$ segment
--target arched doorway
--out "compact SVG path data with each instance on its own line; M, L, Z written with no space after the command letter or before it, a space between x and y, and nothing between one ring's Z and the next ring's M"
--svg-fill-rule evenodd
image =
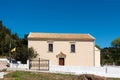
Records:
M65 65L65 61L66 55L64 53L60 52L61 53L55 56L57 57L59 61L58 62L60 66L64 66Z

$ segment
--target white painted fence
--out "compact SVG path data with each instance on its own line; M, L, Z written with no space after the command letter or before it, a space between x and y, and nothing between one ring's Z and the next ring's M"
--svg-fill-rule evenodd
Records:
M116 66L112 67L114 66L109 67L111 66L97 67L87 67L73 66L59 66L51 65L50 68L50 72L56 72L65 73L78 74L76 75L81 74L93 74L106 77L113 77L120 78L120 67L114 67Z
M50 65L49 63L49 72L65 73L78 74L76 75L83 74L93 74L106 77L111 77L120 78L120 66L111 66L97 67L88 67L74 66L62 66ZM29 61L28 59L27 64L22 64L19 62L16 63L18 64L10 63L10 67L7 69L21 70L29 70ZM1 62L5 62L5 66L4 67L6 68L6 61L8 63L10 62L6 59L0 59ZM3 67L1 64L0 66L2 69Z
M20 60L19 62L18 60L17 63L10 63L10 68L13 69L21 69L25 70L29 69L29 60L27 60L27 64L21 64Z
M16 62L18 63L10 63L8 59L6 58L0 58L0 70L7 69L7 68L10 69L23 69L24 70L29 69L29 60L27 60L27 64L23 64L19 61ZM9 67L6 66L9 64Z

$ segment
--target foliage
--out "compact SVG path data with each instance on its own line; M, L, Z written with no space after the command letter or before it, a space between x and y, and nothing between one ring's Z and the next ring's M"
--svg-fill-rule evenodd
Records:
M0 22L0 56L5 56L9 57L10 60L10 57L16 60L22 61L22 63L25 63L27 59L35 58L37 55L37 54L34 50L33 48L28 49L27 46L28 45L27 38L28 35L24 35L24 38L21 39L17 34L18 33L12 34L10 29L9 29L4 26L3 25L1 20ZM14 52L9 52L14 48L16 47L16 51Z
M101 49L99 45L95 45L95 47L99 49L100 51Z
M111 65L120 65L120 38L118 38L114 39L111 43L111 46L113 47L103 48L101 51L101 64L104 65L106 64Z
M4 26L2 25L2 21L0 21L0 55L4 55L4 53L8 53L9 49L9 44L11 35L11 31Z
M111 44L113 47L120 48L120 37L117 38L111 42Z
M28 48L23 46L24 47L17 47L17 48L16 52L12 53L12 55L11 55L13 59L18 60L16 61L21 61L22 63L26 63L26 60L34 58L37 56L37 52L36 51L35 52L33 48L29 48L28 50Z

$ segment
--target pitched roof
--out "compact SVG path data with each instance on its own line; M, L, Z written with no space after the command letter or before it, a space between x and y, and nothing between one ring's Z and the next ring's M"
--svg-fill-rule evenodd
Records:
M35 33L31 32L28 36L28 40L84 40L88 41L87 40L93 41L96 39L93 37L89 34L69 34L55 33Z

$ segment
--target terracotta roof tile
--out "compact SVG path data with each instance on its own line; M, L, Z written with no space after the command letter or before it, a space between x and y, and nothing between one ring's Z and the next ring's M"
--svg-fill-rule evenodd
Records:
M69 34L55 33L35 33L31 32L28 36L28 40L92 40L92 41L96 39L89 34Z

